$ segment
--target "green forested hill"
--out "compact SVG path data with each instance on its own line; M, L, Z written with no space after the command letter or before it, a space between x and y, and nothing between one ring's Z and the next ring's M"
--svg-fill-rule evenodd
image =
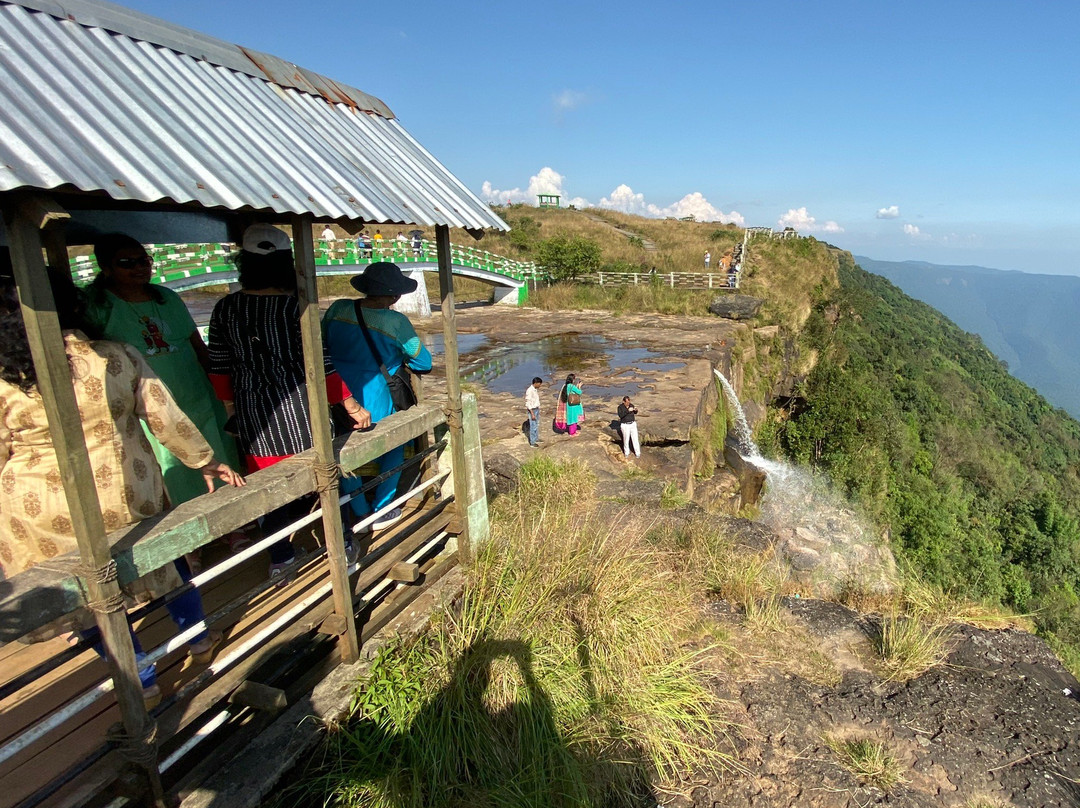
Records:
M935 310L905 295L895 285L856 266L850 255L840 253L840 288L814 309L800 338L821 357L789 411L779 411L764 429L763 442L801 462L822 469L890 533L895 552L915 572L960 595L1001 602L1021 612L1033 613L1040 628L1076 670L1080 657L1080 424L1012 376L975 336L962 331Z

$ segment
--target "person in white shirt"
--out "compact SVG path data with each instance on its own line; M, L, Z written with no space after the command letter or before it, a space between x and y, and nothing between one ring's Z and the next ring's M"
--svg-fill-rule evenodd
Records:
M327 224L321 234L321 239L326 242L331 243L336 240L336 236L329 224Z
M539 440L539 427L540 401L539 390L543 383L542 377L534 377L532 382L525 392L525 404L529 417L529 444L534 447L538 446Z

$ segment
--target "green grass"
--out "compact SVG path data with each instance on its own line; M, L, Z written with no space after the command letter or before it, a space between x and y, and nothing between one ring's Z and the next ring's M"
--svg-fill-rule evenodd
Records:
M896 785L904 783L903 770L899 761L885 743L867 738L849 738L845 739L826 737L826 743L837 757L840 765L863 782L886 792Z
M522 466L518 491L493 505L491 538L476 553L459 606L444 613L421 638L395 641L381 651L356 693L351 716L330 735L322 759L282 802L294 805L383 806L637 806L650 785L722 759L711 745L719 727L715 699L706 685L698 651L684 647L699 617L691 581L675 573L681 556L669 545L645 542L643 525L592 523L581 516L589 503L593 479L582 464L537 457Z
M672 481L665 485L660 498L660 507L666 510L676 510L684 507L690 503L691 498L676 482Z
M624 480L648 480L653 479L654 475L651 471L633 465L629 465L620 472L619 477Z
M873 644L888 679L898 681L906 681L943 662L947 654L947 643L948 631L945 626L917 615L904 617L893 615L883 618L880 628L873 638Z
M621 314L647 312L666 314L703 316L708 314L708 305L716 295L707 291L674 289L668 287L648 285L610 286L585 285L566 282L540 288L529 294L528 305L548 311L583 310L603 310Z

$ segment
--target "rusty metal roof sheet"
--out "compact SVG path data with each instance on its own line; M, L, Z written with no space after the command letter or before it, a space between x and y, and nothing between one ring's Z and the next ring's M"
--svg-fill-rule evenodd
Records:
M215 208L313 214L320 219L506 229L507 225L413 138L379 99L277 58L224 42L109 3L80 0L0 0L0 190L69 188L104 193L116 200L165 201Z

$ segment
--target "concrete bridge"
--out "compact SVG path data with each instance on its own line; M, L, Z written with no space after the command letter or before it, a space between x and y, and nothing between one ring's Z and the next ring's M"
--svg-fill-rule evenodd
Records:
M230 259L237 247L227 243L199 244L147 245L147 249L154 261L154 276L151 281L178 291L236 282L238 272ZM379 261L392 261L406 271L438 272L436 244L423 239L418 250L411 243L386 238L381 246L368 246L360 250L352 240L316 241L315 261L319 275L352 275L361 272L366 266ZM543 278L544 274L534 263L517 261L473 247L451 244L452 274L489 283L494 286L494 303L519 305L527 299L528 282ZM88 283L99 270L94 258L88 255L71 259L71 273L77 284Z

